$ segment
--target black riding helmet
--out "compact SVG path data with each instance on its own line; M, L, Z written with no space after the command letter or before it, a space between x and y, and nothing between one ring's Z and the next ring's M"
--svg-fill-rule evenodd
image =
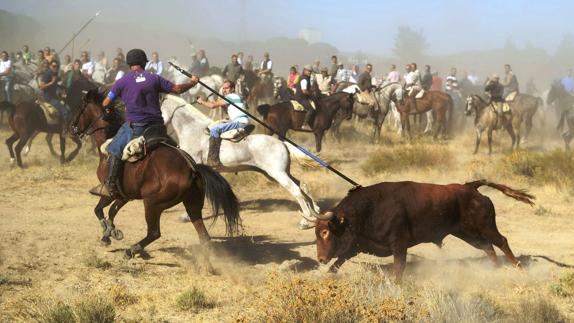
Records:
M130 66L139 65L143 67L144 66L145 66L148 61L146 54L143 50L139 49L132 49L127 53L126 58L126 63Z

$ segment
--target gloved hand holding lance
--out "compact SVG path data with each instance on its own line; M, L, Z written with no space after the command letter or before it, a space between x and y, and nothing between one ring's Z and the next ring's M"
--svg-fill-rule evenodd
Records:
M360 187L360 185L318 157L311 153L288 138L282 136L278 133L272 128L262 121L244 109L238 106L221 94L204 83L199 79L198 83L231 105L243 112L251 118L273 133L278 135L280 139L285 141L292 145L298 149L305 154L313 159L321 165L325 167L354 186L353 190L354 189ZM176 65L171 62L168 62L171 66L183 74L191 78L193 75L180 67Z

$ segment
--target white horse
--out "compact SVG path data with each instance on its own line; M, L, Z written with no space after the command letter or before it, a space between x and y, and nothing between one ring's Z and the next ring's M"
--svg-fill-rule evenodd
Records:
M223 166L219 171L226 172L257 171L274 180L287 190L297 201L301 208L303 218L299 225L301 229L311 228L316 214L321 211L307 191L304 185L300 185L300 181L290 174L290 151L296 159L301 160L303 156L309 158L290 145L285 143L274 137L261 134L253 134L236 143L224 140L221 145L220 160ZM167 95L161 104L162 114L166 125L171 123L179 139L179 146L199 163L206 163L208 154L209 136L204 131L213 121L193 106L178 96Z

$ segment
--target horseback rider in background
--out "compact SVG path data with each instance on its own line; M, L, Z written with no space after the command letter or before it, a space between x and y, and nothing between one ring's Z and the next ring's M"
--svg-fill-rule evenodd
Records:
M510 94L514 92L519 93L519 85L516 77L512 70L510 65L508 64L507 64L504 66L505 70L505 76L504 80L502 84L504 88L504 98L505 98Z
M371 75L373 68L372 64L368 63L365 68L365 71L359 75L357 84L361 92L359 96L360 100L360 103L367 104L371 108L375 108L376 104L372 91L373 84L372 83L372 75Z
M421 74L417 68L417 64L413 62L413 63L409 64L407 69L408 73L405 77L405 88L407 91L413 110L416 110L416 94L422 89L421 82Z
M485 92L489 93L490 99L489 103L497 115L497 120L496 124L494 128L497 129L503 124L503 117L504 117L503 113L504 95L503 97L504 91L504 85L500 84L498 75L494 74L491 78L486 80L486 86L484 90Z
M316 113L316 107L314 101L313 102L314 97L313 93L311 89L311 82L310 77L312 72L312 68L310 65L306 65L303 70L298 83L296 84L295 95L295 99L306 109L306 113L303 125L300 129L310 131L312 130L311 122Z
M40 89L46 102L49 102L52 106L58 110L61 125L65 124L68 118L69 110L61 102L57 92L58 90L58 83L60 82L59 69L59 65L57 61L52 61L42 75L40 82Z
M121 127L107 148L109 154L108 165L108 175L104 183L110 196L116 199L121 199L119 180L123 164L122 157L123 151L128 142L137 137L142 136L145 130L153 126L165 127L160 107L159 97L160 93L171 93L180 94L190 89L198 83L198 78L194 75L188 83L175 85L159 75L143 70L148 60L144 51L140 49L131 49L126 56L126 61L130 69L122 78L116 81L101 105L109 112L112 108L110 104L119 96L125 104L126 121Z

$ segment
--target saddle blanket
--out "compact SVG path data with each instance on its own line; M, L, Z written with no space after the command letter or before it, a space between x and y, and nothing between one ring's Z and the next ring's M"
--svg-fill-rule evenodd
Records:
M426 90L422 89L416 94L415 99L422 99L425 93L425 91Z
M145 155L145 137L141 136L131 140L126 146L123 151L122 158L123 161L133 162L132 163L142 159ZM100 150L103 154L108 155L106 148L111 143L112 139L111 137L101 145Z
M57 109L54 106L47 102L38 100L35 102L41 107L47 121L48 126L49 125L58 125L59 123L59 113Z
M250 134L255 129L255 125L248 124L243 128L239 128L230 130L225 132L220 135L220 139L227 140L234 142L238 142L242 140ZM210 124L205 130L205 134L209 134L212 128L217 125L230 121L228 120L220 120Z
M505 103L500 103L498 104L502 104L502 112L505 113L511 112L510 105L508 103L504 102ZM493 103L490 105L492 110L495 112L497 112L497 108L495 103Z
M292 105L294 110L297 111L306 111L303 105L297 101L296 100L292 100L290 101ZM313 101L310 101L312 108L316 110L316 109L315 105Z
M514 100L516 97L518 93L518 92L515 91L510 93L506 96L505 100L506 102L510 102L514 101Z

